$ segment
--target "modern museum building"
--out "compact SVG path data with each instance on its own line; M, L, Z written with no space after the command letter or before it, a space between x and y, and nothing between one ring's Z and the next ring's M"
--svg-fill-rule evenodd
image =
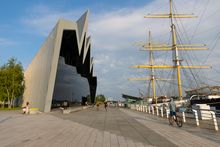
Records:
M93 58L91 58L91 38L87 36L88 22L88 16L89 12L88 11L83 14L79 20L75 22L71 21L65 20L60 19L45 41L28 67L24 74L25 78L25 89L23 97L24 99L24 103L28 102L30 103L30 107L39 108L39 110L45 112L49 112L54 104L60 104L64 101L67 101L71 104L78 103L82 103L86 101L90 98L91 103L94 103L96 93L97 83L97 78L93 74Z

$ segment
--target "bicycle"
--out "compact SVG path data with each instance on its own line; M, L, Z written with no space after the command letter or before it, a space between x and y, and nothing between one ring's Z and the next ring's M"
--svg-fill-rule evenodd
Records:
M183 124L182 117L177 115L175 116L176 115L171 116L170 114L169 119L170 126L171 124L172 126L175 120L175 124L176 123L178 127L182 127ZM174 119L174 117L175 117L175 118Z

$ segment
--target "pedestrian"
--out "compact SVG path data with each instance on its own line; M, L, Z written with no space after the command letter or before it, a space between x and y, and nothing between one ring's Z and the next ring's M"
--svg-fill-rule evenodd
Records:
M107 107L108 105L106 100L104 103L105 110L107 111Z
M24 106L23 109L23 114L28 114L29 112L29 102L26 102L25 108Z
M97 101L96 105L97 107L97 111L99 111L99 103Z

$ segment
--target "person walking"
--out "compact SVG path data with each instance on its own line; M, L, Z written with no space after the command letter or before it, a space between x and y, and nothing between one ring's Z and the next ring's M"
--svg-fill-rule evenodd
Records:
M107 111L107 107L108 105L106 100L104 103L105 110Z
M96 102L96 108L98 112L99 110L99 102Z

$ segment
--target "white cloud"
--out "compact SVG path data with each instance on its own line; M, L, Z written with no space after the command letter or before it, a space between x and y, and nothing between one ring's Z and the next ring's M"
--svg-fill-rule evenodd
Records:
M29 13L28 17L26 18L22 18L22 23L24 23L29 28L31 33L34 33L39 34L45 36L47 36L52 29L60 18L73 20L77 20L78 18L81 14L80 10L72 11L56 11L53 10L48 7L42 5L38 5L34 7L31 10L32 13Z
M11 45L15 44L15 42L7 39L5 38L0 38L0 45Z
M0 43L2 43L6 42L6 39L0 38Z
M132 45L136 42L147 40L147 33L149 29L152 31L153 39L156 42L168 43L168 41L171 41L169 34L170 33L169 20L165 20L143 19L144 15L153 12L168 12L169 8L168 1L155 0L150 3L137 8L122 8L119 10L115 10L111 12L107 12L100 14L91 12L89 24L89 32L92 36L93 52L95 59L95 73L98 78L98 93L103 93L111 97L120 97L121 92L126 92L130 94L137 95L137 88L146 89L146 84L143 82L137 83L127 81L127 78L132 77L137 77L134 69L129 69L128 66L148 61L147 56L144 52L139 53L138 48ZM175 8L180 9L179 13L184 12L194 13L203 18L195 20L193 19L185 20L181 20L177 28L182 29L180 34L183 38L181 42L186 43L192 42L193 43L204 43L209 46L213 46L213 40L215 40L218 33L220 32L218 20L220 20L220 15L216 12L220 12L219 6L220 2L219 0L214 0L207 2L210 0L199 0L201 1L193 0L192 1L186 0L175 0ZM35 31L41 34L48 35L49 32L55 24L58 18L63 17L69 19L77 20L79 18L83 11L79 10L75 11L68 11L60 12L53 11L43 6L35 7L34 13L22 21L29 27L34 28ZM213 63L219 71L220 64L219 59L220 53L216 48L220 48L220 44L218 43L213 51L216 58L213 58L213 52L207 61L207 63ZM209 52L201 53L197 57L199 62L194 64L201 64L207 59L204 59ZM159 55L157 52L158 62L163 62L162 58L166 55ZM136 73L139 76L145 76L145 70ZM193 39L183 39L187 37L192 38L194 35ZM197 53L193 53L189 52L189 54L196 55ZM214 72L209 75L217 75ZM40 11L40 13L35 13Z
M114 12L107 13L97 17L97 19L94 19L91 27L91 31L93 35L94 43L96 48L98 48L107 54L113 52L121 54L121 58L112 58L112 62L119 60L124 62L124 65L128 67L128 66L134 64L128 60L122 60L126 58L132 57L136 58L136 64L142 62L144 59L136 54L126 54L126 51L136 47L131 46L132 42L140 40L145 40L148 28L152 29L153 38L166 43L170 39L168 34L170 30L169 25L169 20L151 20L153 19L145 20L143 19L143 15L149 13L143 11L151 9L155 12L159 10L163 11L165 10L158 9L158 5L162 2L157 0L152 3L141 8L137 8L132 10L125 9ZM176 5L177 5L187 9L185 10L189 10L189 13L193 12L202 15L202 19L192 20L194 19L185 20L181 20L181 23L178 23L181 32L182 37L187 37L191 38L194 34L194 39L192 40L182 39L183 43L190 43L188 42L197 43L204 43L209 46L213 46L213 42L216 38L217 33L219 33L220 29L218 29L215 27L220 24L216 21L220 19L220 15L213 13L219 10L218 6L220 5L220 2L216 0L211 2L207 6L208 0L203 0L196 4L195 10L193 9L194 1L182 1L178 0L180 1L176 1ZM121 90L130 93L129 91L133 88L132 84L135 82L128 83L124 78L122 82L121 77L119 73L118 80L121 81ZM198 62L194 61L194 64L200 65L204 64L204 59L209 51L203 53L199 53ZM219 70L219 58L214 58L215 61L209 61L209 62L205 64L214 64ZM215 50L214 50L219 57L220 52L216 50L220 45L218 43ZM217 75L212 71L208 70L208 74ZM212 30L211 33L208 30L212 29L214 26L217 30ZM143 84L136 83L135 87L141 84L143 89ZM162 58L159 58L158 62L163 62ZM191 54L196 55L197 53L188 52ZM204 9L207 9L205 14L203 14ZM131 75L127 74L126 77L132 77ZM97 70L101 69L97 64ZM124 53L118 51L123 49ZM131 73L129 70L125 70L126 72ZM177 11L180 12L188 12L186 11ZM208 59L212 60L213 56ZM110 77L109 84L112 79ZM205 31L202 35L201 32ZM132 89L132 94L134 91ZM141 73L144 75L144 72ZM104 64L107 66L108 64Z

